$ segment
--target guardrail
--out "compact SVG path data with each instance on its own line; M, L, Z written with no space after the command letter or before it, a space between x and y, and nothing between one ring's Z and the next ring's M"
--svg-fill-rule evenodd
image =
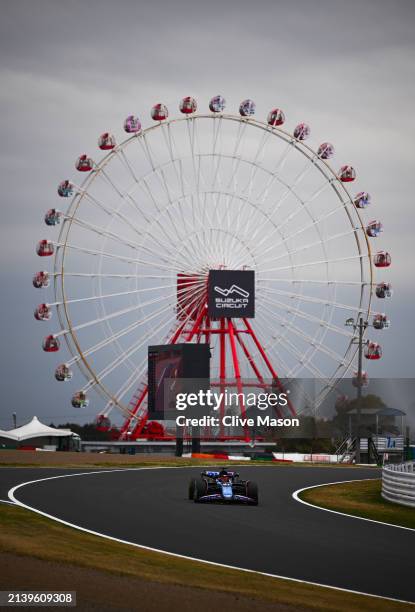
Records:
M415 462L411 461L400 464L392 464L384 467L382 471L382 497L386 500L406 506L415 507Z

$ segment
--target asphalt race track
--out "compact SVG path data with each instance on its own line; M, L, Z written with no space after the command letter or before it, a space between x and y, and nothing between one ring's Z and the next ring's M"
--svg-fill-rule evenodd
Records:
M83 472L89 475L62 478L26 485L15 492L16 499L32 507L79 526L139 544L210 561L408 601L415 601L413 567L415 543L415 532L347 517L308 507L292 499L292 493L300 488L320 483L379 477L379 471L373 469L273 467L250 467L240 466L241 476L256 480L259 486L260 502L259 507L215 504L196 504L186 498L189 476L199 472L200 468L128 470L90 474L85 470L19 469L6 468L0 469L0 499L7 499L7 489L16 484L55 475Z

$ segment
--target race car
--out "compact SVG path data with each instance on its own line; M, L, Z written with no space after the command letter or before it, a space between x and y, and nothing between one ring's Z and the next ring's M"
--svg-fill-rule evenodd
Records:
M191 479L189 485L188 498L196 503L203 502L234 502L244 503L250 505L258 505L258 488L255 482L248 480L241 480L238 473L228 470L225 468L219 471L203 471L200 477Z

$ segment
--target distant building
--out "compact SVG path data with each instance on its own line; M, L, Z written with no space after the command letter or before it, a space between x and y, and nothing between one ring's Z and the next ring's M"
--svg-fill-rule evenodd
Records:
M45 450L80 450L80 437L75 433L68 429L59 429L48 426L40 422L35 415L30 422L20 427L8 431L0 430L0 448L19 448L34 449L39 448Z

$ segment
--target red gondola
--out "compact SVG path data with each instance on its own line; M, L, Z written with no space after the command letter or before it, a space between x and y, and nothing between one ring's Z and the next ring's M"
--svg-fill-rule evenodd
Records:
M272 110L271 110L269 114L268 113L267 121L269 125L274 126L279 126L285 123L285 117L284 113L281 109L277 108L276 108Z
M366 228L366 234L370 237L378 237L383 231L383 224L379 221L375 220L371 220L368 224Z
M380 268L389 267L391 264L391 256L388 252L384 251L380 251L375 254L374 259L374 264L375 266Z
M74 187L72 183L71 184L69 180L64 180L59 184L57 189L59 196L64 197L68 197L72 196L74 191Z
M93 163L92 159L87 156L86 154L82 154L76 161L75 166L78 171L83 172L87 172L91 171L93 167Z
M218 96L214 96L210 101L209 106L210 111L216 113L223 112L225 108L226 104L226 102L225 98L219 95Z
M182 99L179 106L179 110L184 114L191 114L197 111L197 104L196 100L192 97L189 96Z
M38 305L34 312L35 319L41 321L46 321L51 319L52 315L52 311L49 305L45 303Z
M56 352L60 349L60 344L58 338L53 335L48 335L50 336L45 337L43 341L42 347L45 352Z
M73 407L78 408L83 408L88 406L89 404L89 400L86 396L86 392L80 391L73 395L71 402Z
M361 374L361 378L359 382L358 372L354 372L352 380L352 385L357 388L360 386L361 387L367 387L369 384L369 377L367 372L362 370Z
M148 422L144 431L144 435L148 438L156 439L157 438L163 438L165 434L165 429L163 425L159 422L157 421L151 421L149 422Z
M41 240L37 245L36 249L36 253L41 257L53 255L54 251L54 247L52 242L48 240L44 239L46 240Z
M255 114L256 106L255 102L253 100L247 99L243 101L242 101L239 108L239 112L241 116L246 117L252 116Z
M50 279L49 274L47 271L38 271L33 277L32 283L35 288L41 288L48 287L50 283Z
M295 128L293 134L295 139L302 141L308 139L311 133L311 130L309 126L305 123L299 123Z
M130 133L137 133L141 132L142 127L139 118L133 115L130 115L125 119L123 127L124 127L125 132Z
M391 298L393 293L393 291L391 283L385 282L381 282L376 285L376 287L375 292L377 297L381 299L387 298Z
M349 165L345 165L340 168L338 175L338 178L343 182L351 182L355 180L356 178L356 172L354 168Z
M101 150L112 150L116 145L115 137L111 134L107 132L101 134L98 140L98 145Z
M158 121L162 121L167 119L168 117L168 110L166 106L163 104L159 103L155 105L154 105L151 111L151 116L153 120Z
M382 313L378 313L374 315L373 319L372 324L375 329L382 330L390 327L390 321L386 314Z
M110 419L106 416L102 414L96 417L95 422L95 426L97 430L97 431L104 432L108 432L111 428L111 423Z
M369 341L366 346L364 354L366 359L371 360L379 360L382 356L382 350L380 344L373 342Z
M58 365L55 371L55 379L60 382L67 381L72 379L73 374L71 370L67 364L62 364Z
M330 158L333 157L334 153L335 152L334 147L331 143L325 142L319 146L317 153L318 157L325 160Z

